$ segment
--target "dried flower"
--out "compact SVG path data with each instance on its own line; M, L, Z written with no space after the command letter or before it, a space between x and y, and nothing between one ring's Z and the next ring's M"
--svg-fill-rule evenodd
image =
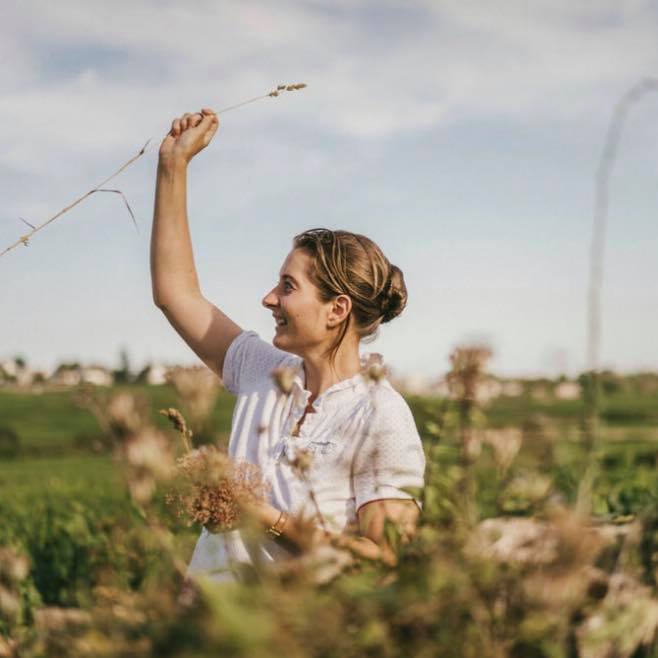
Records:
M16 640L10 638L6 638L2 635L0 635L0 658L13 658L19 656L18 651L17 644Z
M196 366L187 368L176 368L168 373L167 379L173 386L190 416L193 427L205 421L213 408L219 391L219 381L216 375L204 366Z
M35 619L36 625L41 631L52 632L65 631L70 633L72 630L87 627L91 621L91 616L88 612L75 608L45 607L35 611Z
M607 592L601 603L579 628L577 634L579 653L584 658L607 658L612 655L625 658L636 654L640 646L648 646L654 641L658 627L658 603L652 596L651 589L629 574L623 573L615 573L609 579Z
M314 456L313 452L307 449L299 449L295 451L294 459L290 460L291 467L296 475L301 478L305 478L313 464Z
M274 369L271 374L272 378L279 389L285 395L289 394L292 390L296 374L296 372L293 368L287 367L280 367Z
M7 547L2 547L0 550L0 581L10 585L18 583L25 579L29 573L29 563L26 557L16 552L12 549Z
M20 602L18 594L10 591L1 586L0 587L0 619L11 619L15 618L19 610Z
M447 384L454 399L473 401L478 399L479 388L483 380L485 366L493 354L489 347L477 346L464 346L456 348L450 356L452 369L446 378Z
M304 83L297 83L293 84L281 84L277 85L276 89L269 92L268 96L273 97L277 97L282 92L287 91L291 91L300 90L308 86Z
M112 397L106 407L105 413L109 419L109 423L114 432L122 437L128 435L138 433L147 423L147 414L143 402L130 393L122 392Z
M259 466L246 462L233 463L230 457L213 446L204 446L185 455L178 460L178 476L176 489L166 496L167 503L173 507L178 518L186 519L190 523L202 523L209 531L216 532L231 529L240 521L242 505L264 499L269 489L269 485L263 481Z
M188 428L184 418L180 411L174 408L169 408L167 409L161 409L159 413L170 419L174 427L180 434L187 452L191 452L192 448L191 440L194 433Z
M492 448L494 459L499 470L504 473L509 469L520 449L522 442L522 431L516 428L506 428L504 429L488 429L483 434L483 442Z
M156 430L149 428L132 437L126 441L123 447L124 455L128 463L135 469L140 469L148 472L157 479L166 479L171 475L173 462L170 444L166 437Z
M130 492L134 500L141 505L147 504L152 498L158 482L170 480L175 472L174 467L174 456L170 443L164 435L152 427L147 427L138 433L129 436L117 450L117 457L126 464L125 475Z
M300 559L301 566L309 569L314 583L318 585L324 585L332 581L339 576L354 563L354 557L350 551L325 543L320 543L313 547L304 555Z
M371 353L364 356L362 361L361 374L367 382L378 383L387 376L388 370L384 364L382 355L378 353Z

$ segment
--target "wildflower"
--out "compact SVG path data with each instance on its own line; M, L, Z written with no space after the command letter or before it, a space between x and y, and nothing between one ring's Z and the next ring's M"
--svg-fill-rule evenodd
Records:
M492 448L494 459L499 470L504 473L509 469L520 449L522 441L522 431L516 428L507 428L505 429L489 429L484 432L483 437L483 442L487 444Z
M56 607L45 607L35 611L35 618L36 626L40 631L50 632L65 631L70 632L75 629L80 629L88 626L91 621L91 616L88 612L75 608L71 609Z
M15 618L18 612L20 604L19 598L17 594L8 590L1 586L0 587L0 618L5 619L11 619Z
M122 437L128 435L137 433L147 424L146 415L143 404L132 394L123 392L112 397L109 402L106 409L106 413L109 418L110 425L114 431Z
M279 389L285 395L289 394L292 390L296 373L296 371L289 367L280 367L274 369L271 374L272 378Z
M364 355L364 359L362 364L361 373L366 381L376 384L386 377L388 373L386 366L384 364L382 355L378 353L372 353L370 354Z
M138 433L129 436L116 451L120 460L126 464L125 475L131 495L137 503L143 505L150 502L155 492L158 482L169 480L175 472L172 449L166 437L154 428L148 427Z
M332 581L340 575L354 563L354 556L347 550L340 548L328 543L320 543L310 548L312 549L299 559L303 567L309 569L311 575L314 583L318 585L324 585Z
M178 367L168 373L167 379L173 386L187 411L190 415L193 427L206 419L214 407L219 390L219 380L211 371L202 366L186 368Z
M234 528L241 519L241 510L244 505L264 499L270 487L262 478L260 468L256 465L245 462L234 463L230 457L213 446L204 446L181 457L177 462L178 478L176 488L166 496L166 502L174 508L176 516L187 520L189 524L200 523L213 533Z
M29 573L29 563L26 557L9 548L0 548L0 580L9 583L18 583L25 579Z
M173 463L170 445L166 438L159 432L153 429L148 429L129 439L123 447L124 455L129 465L136 469L141 469L148 472L158 479L166 479L171 475Z
M295 451L295 457L289 462L293 470L299 477L304 478L309 471L313 463L314 455L309 449L300 449Z
M492 354L490 347L477 346L464 346L456 348L450 356L452 368L446 379L451 393L455 399L473 401L477 400L479 391L484 378L484 370Z

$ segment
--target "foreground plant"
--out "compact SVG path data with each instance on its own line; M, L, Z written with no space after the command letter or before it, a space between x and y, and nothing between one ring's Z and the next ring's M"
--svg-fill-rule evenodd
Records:
M215 510L222 529L240 521L233 499L216 486L236 473L226 455L209 447L193 450L193 434L176 408L164 412L181 436L185 452L178 462L165 455L175 469L173 479L160 480L156 443L137 440L148 426L146 410L134 398L114 398L109 421L122 445L143 445L139 450L120 450L128 474L149 473L156 483L156 492L143 506L148 516L143 537L159 550L159 559L140 582L131 586L96 585L93 600L81 608L41 607L31 619L14 617L10 628L0 627L0 647L21 656L182 658L224 655L249 658L313 658L323 656L359 657L456 656L465 658L647 658L656 655L658 509L653 501L633 523L609 523L582 513L558 496L536 431L531 439L518 428L486 428L480 413L472 430L484 449L470 455L468 467L481 486L462 489L463 467L461 423L436 416L439 448L427 476L421 518L416 534L396 544L397 561L368 560L329 545L311 546L299 556L253 574L240 583L217 584L199 578L185 580L186 553L158 523L157 491L187 477L184 520L212 524ZM303 477L310 465L302 453L296 466ZM459 396L444 411L459 417ZM368 379L375 387L379 372L376 368ZM487 497L494 498L500 505L486 508ZM465 518L474 508L479 516Z
M174 490L166 495L166 501L174 510L177 517L182 519L189 525L196 523L203 525L211 532L219 532L235 528L243 519L242 509L247 505L255 503L265 498L269 488L263 480L260 469L255 465L247 463L235 463L224 453L213 446L203 446L186 454L177 460L177 476L174 481Z

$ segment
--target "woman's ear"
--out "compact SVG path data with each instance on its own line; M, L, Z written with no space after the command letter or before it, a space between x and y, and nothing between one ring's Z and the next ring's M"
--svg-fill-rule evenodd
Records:
M342 323L347 318L351 311L352 307L352 302L350 297L346 295L339 295L333 300L327 320L328 327L332 328Z

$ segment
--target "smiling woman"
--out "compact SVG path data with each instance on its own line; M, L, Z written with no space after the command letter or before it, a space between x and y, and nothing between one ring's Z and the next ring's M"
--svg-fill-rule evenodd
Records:
M184 340L237 397L229 443L230 457L258 464L271 488L268 500L243 506L246 515L256 519L260 531L255 540L243 527L214 535L204 528L190 563L190 573L203 573L221 581L238 578L240 563L261 564L290 557L303 548L328 541L367 557L393 562L396 558L384 535L385 520L396 523L403 537L412 535L421 505L411 493L423 486L425 458L409 406L384 378L374 383L361 375L365 364L358 351L362 340L375 335L381 323L390 321L404 309L407 295L402 272L389 262L376 244L364 236L344 231L313 229L295 237L276 284L261 303L272 312L277 330L272 346L250 331L244 331L201 294L193 257L186 208L186 175L188 162L211 141L218 127L218 118L210 108L177 118L160 148L151 249L151 265L154 301ZM284 387L271 376L274 371L289 373Z

